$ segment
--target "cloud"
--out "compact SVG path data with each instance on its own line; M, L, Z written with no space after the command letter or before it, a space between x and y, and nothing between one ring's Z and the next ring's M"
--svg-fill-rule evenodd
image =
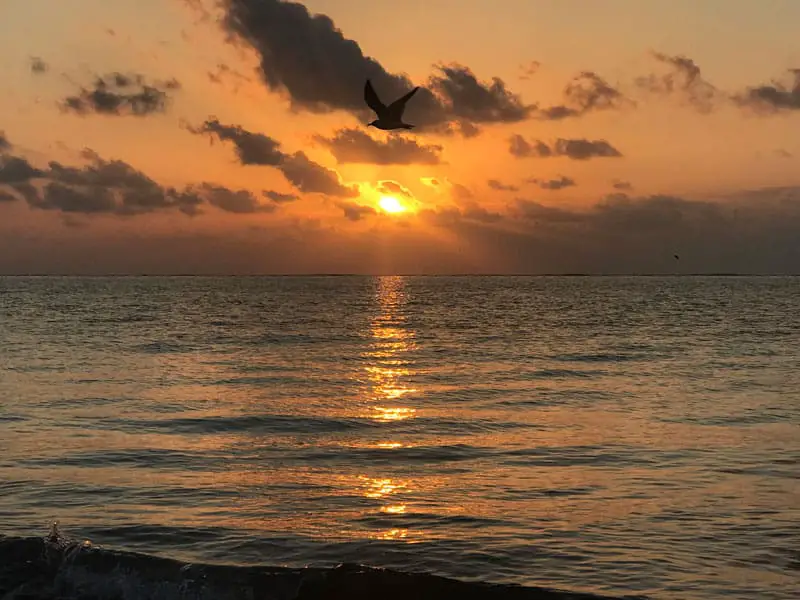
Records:
M12 144L9 142L4 132L5 131L0 130L0 153L4 152L9 151L13 148Z
M182 189L163 186L126 162L117 159L107 160L87 148L81 155L88 162L81 166L68 166L52 160L46 170L35 168L23 158L7 154L0 155L0 192L13 198L2 186L9 187L23 198L33 208L71 214L132 216L168 210L176 210L190 216L200 213L202 205L210 205L227 212L240 214L275 211L279 203L288 201L295 196L274 192L263 192L270 202L265 204L260 203L252 192L245 190L234 190L207 182L186 186ZM41 188L31 183L32 179L42 179Z
M299 196L292 194L281 193L276 191L264 190L262 193L265 197L275 203L280 204L292 202L298 200Z
M94 114L125 116L145 116L166 111L169 99L169 92L180 89L180 83L175 79L147 84L144 77L139 74L128 75L117 72L96 78L92 88L82 88L78 94L66 97L61 104L63 110L81 115Z
M405 75L389 73L375 58L366 56L357 42L346 37L326 14L312 15L303 4L278 0L222 0L224 14L221 21L223 28L236 39L252 47L259 55L261 76L267 87L286 96L293 109L321 113L337 110L346 111L364 121L370 114L363 101L363 88L366 78L371 79L379 96L387 102L404 94L414 86ZM514 122L526 119L534 108L525 105L498 77L489 82L480 82L468 67L456 64L435 66L435 74L424 84L407 106L405 118L421 130L452 131L452 122L464 121L474 126L483 123ZM474 127L467 127L462 131L468 134L475 132Z
M32 73L37 74L42 74L48 72L49 66L39 57L31 57L30 68Z
M489 179L486 184L492 189L498 191L518 191L518 187L511 185L507 185L496 179Z
M473 197L473 193L470 189L463 185L446 179L431 177L423 177L419 179L423 185L430 187L438 192L445 190L445 189L449 191L452 198L456 200L465 200Z
M782 158L792 158L793 154L790 152L784 149L778 149L774 151L776 155Z
M354 222L359 221L368 216L377 214L377 211L372 207L351 202L340 201L336 204L343 211L345 218Z
M575 186L576 184L575 180L565 176L561 176L556 179L544 180L533 178L529 179L528 182L538 185L541 189L557 191L567 187Z
M509 138L509 152L518 158L530 157L531 156L546 157L552 155L552 149L543 142L538 140L531 144L522 135L516 134Z
M624 156L606 140L568 139L559 138L550 146L540 140L535 140L532 144L517 134L509 137L509 152L517 158L536 157L542 158L563 156L575 160L585 160L602 157L613 158Z
M66 213L78 213L87 214L116 212L118 208L117 201L109 189L102 187L90 187L78 188L62 184L56 181L51 181L45 185L42 198L35 204L36 208L44 210L56 210Z
M304 152L300 151L287 157L281 165L280 169L289 182L293 184L298 190L309 193L321 193L329 196L344 197L355 197L359 195L358 188L345 186L340 181L337 173L309 159Z
M434 165L440 162L440 154L443 148L439 145L429 145L419 144L416 140L398 135L389 135L384 142L374 138L362 131L355 129L339 129L331 139L318 135L314 136L315 140L328 148L339 163L363 163L385 165L400 164L404 165L415 164Z
M748 88L744 94L735 95L733 99L737 104L765 112L772 112L800 110L800 68L788 70L793 75L794 82L788 85L776 81L771 85L764 85Z
M634 197L613 193L587 209L568 209L520 199L508 215L497 223L477 223L452 210L439 217L437 224L451 231L465 248L477 248L494 272L517 273L673 273L676 268L673 253L681 254L681 270L700 273L738 272L743 273L799 273L800 249L796 242L800 229L800 188L756 190L748 193L708 201L661 195Z
M260 203L253 193L248 190L232 190L225 187L212 185L206 183L201 186L207 200L210 204L227 212L239 214L245 214L261 212L273 212L277 209L274 203L264 204Z
M251 132L238 125L224 125L215 118L209 118L201 126L196 128L189 126L188 130L195 134L211 134L222 141L229 141L234 144L237 156L241 165L258 165L279 166L286 156L280 149L281 143L264 134Z
M13 202L17 200L17 197L10 192L1 188L0 189L0 204L7 202Z
M629 182L622 180L612 180L612 187L617 190L624 191L629 191L633 189L633 185Z
M433 75L429 81L430 86L440 92L441 96L445 101L449 114L468 123L513 123L526 120L536 107L524 104L519 96L509 91L501 79L494 77L491 84L480 82L469 68L458 64L438 65L439 75Z
M414 197L410 190L396 181L388 180L383 180L378 183L377 191L382 194L410 198Z
M32 166L25 158L4 153L0 155L0 184L10 184L23 183L35 178L41 177L44 172Z
M582 116L593 111L620 109L633 105L632 101L627 98L596 73L591 71L584 71L575 77L564 89L565 104L555 106L539 110L537 115L540 119L549 120L560 120L565 118Z
M671 56L657 52L651 52L652 57L660 63L668 67L668 72L660 74L650 74L646 76L637 78L635 82L637 86L649 92L666 96L677 95L690 105L699 111L706 113L712 111L720 97L717 89L702 77L700 67L691 59L685 56Z
M519 78L523 80L529 79L539 71L541 67L541 62L533 60L519 66L520 73Z
M251 132L238 125L226 125L211 117L199 127L186 126L190 132L197 135L208 134L223 141L229 141L234 144L239 162L243 165L255 165L272 166L278 169L291 184L300 191L311 193L318 193L340 197L355 197L359 193L357 187L349 187L342 184L337 173L313 161L302 150L289 155L281 150L281 143L264 134Z

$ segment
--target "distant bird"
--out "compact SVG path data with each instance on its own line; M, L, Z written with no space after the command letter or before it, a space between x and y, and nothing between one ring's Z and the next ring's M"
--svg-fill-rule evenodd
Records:
M383 130L406 129L411 129L415 126L403 122L402 117L405 107L406 102L416 93L419 88L418 86L400 98L396 100L387 106L380 99L374 89L369 79L367 79L364 90L364 96L366 103L376 114L378 118L367 124Z
M680 260L680 258L678 254L674 254L673 257L674 255L675 260Z

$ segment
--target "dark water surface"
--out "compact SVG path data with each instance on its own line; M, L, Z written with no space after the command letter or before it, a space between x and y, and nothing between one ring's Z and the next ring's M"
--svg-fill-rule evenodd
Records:
M683 599L736 598L797 599L800 587L800 278L375 277L149 278L0 278L0 535L0 560L8 566L42 542L16 538L45 535L55 519L66 537L109 549L152 555L139 568L159 570L158 558L226 565L235 573L257 566L328 567L345 562L480 581L597 593Z

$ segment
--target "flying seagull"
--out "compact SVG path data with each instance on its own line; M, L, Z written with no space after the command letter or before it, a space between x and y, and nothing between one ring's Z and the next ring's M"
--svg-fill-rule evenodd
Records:
M366 103L376 114L378 118L367 124L383 130L406 129L411 129L415 126L402 122L402 117L405 107L406 102L416 93L419 88L418 86L400 98L396 100L387 106L380 99L374 89L369 79L367 79L364 90L364 96Z

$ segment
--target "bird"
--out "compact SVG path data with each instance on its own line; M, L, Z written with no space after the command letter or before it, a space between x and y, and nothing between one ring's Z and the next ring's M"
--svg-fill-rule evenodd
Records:
M680 260L680 258L678 254L675 254L673 255L675 260Z
M369 79L367 79L365 84L364 93L365 102L376 114L378 118L367 124L383 130L406 129L411 130L414 126L403 122L402 117L407 101L418 91L419 86L415 87L409 92L387 106L380 99L374 89Z

